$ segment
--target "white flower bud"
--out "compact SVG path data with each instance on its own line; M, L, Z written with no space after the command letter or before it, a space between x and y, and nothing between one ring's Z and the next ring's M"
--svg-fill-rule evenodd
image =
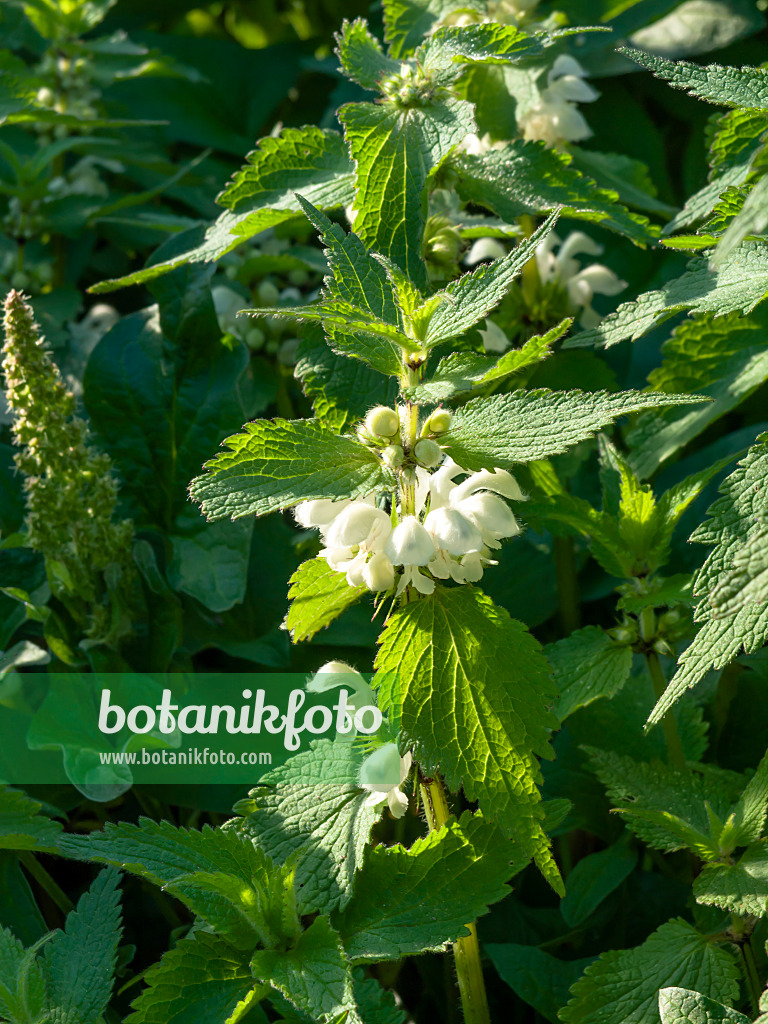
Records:
M435 553L435 545L433 539L425 528L415 516L406 516L394 529L388 538L383 551L394 565L413 566L423 566L429 564Z
M438 546L453 555L463 555L480 549L483 544L481 532L471 521L455 509L447 508L439 508L429 513L426 518L424 524L425 529L431 534Z
M434 441L429 439L421 439L416 444L414 448L414 455L417 461L422 465L428 468L438 467L443 461L445 456L444 450Z
M377 406L368 413L365 420L365 426L369 432L375 436L384 438L393 437L400 430L400 420L397 412L389 407L383 406Z
M384 464L391 469L398 469L402 464L404 460L404 451L401 445L389 445L381 452L381 457Z
M440 434L449 430L453 417L451 411L444 409L436 409L430 416L426 425L426 429L429 433Z
M395 575L393 566L389 558L383 553L377 552L366 562L362 570L362 579L368 589L375 592L386 591L392 588L394 584Z
M366 542L373 531L381 536L389 533L392 527L387 513L362 501L355 501L348 505L335 520L328 531L327 538L328 548L334 548L355 547Z

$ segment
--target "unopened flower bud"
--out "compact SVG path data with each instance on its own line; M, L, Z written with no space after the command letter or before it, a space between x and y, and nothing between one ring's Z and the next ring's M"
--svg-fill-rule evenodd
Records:
M671 658L675 658L675 653L667 641L662 638L657 638L653 645L653 648L657 653Z
M55 96L53 92L50 88L43 86L37 91L37 102L44 106L52 106L55 100Z
M392 444L387 446L381 453L381 457L384 464L390 469L395 470L401 466L404 460L404 451L401 445Z
M414 455L417 461L423 466L427 468L433 468L439 466L443 461L445 454L442 448L435 442L429 439L421 439L416 444L414 450Z
M452 414L449 410L443 409L438 409L433 412L427 421L426 428L427 432L435 434L443 433L449 430L452 420Z
M385 438L392 437L398 432L400 425L400 420L396 411L386 406L377 406L368 413L365 420L365 426L370 433L375 436Z
M623 626L619 626L608 631L609 636L617 643L623 646L627 646L632 644L637 640L637 635L635 631Z

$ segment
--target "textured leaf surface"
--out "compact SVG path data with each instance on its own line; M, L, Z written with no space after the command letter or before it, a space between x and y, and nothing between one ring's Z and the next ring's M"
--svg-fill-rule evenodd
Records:
M478 799L485 815L512 831L523 860L532 855L544 874L558 891L561 883L540 823L541 811L536 783L540 777L537 757L552 757L548 732L556 721L546 708L555 695L548 667L538 643L523 626L473 587L465 586L453 589L438 589L434 596L395 610L382 635L376 662L380 707L400 709L403 742L414 743L414 756L426 765L440 765L449 787L456 789L462 785L469 800Z
M662 1024L750 1024L749 1019L742 1014L725 1006L719 1002L692 990L678 987L662 988L659 994L659 1007Z
M466 811L459 822L453 821L415 841L410 848L377 846L369 850L364 866L358 877L356 896L343 913L335 917L334 922L342 937L347 955L354 960L391 960L437 947L468 933L466 925L488 911L488 905L503 898L510 891L505 883L512 873L509 862L510 850L501 829Z
M44 966L48 1000L52 1008L51 1017L52 1024L98 1024L113 992L113 975L121 933L119 902L119 872L109 869L101 872L87 893L82 896L75 909L67 917L64 932L58 934L45 948Z
M0 849L31 850L54 850L59 836L62 830L62 826L41 813L42 805L22 792L5 786L0 786Z
M618 644L600 627L588 626L555 643L547 645L545 653L554 673L554 679L559 695L554 708L555 713L562 722L574 711L601 697L610 698L622 688L629 676L632 664L632 652L630 647Z
M375 455L351 437L337 435L318 420L266 420L245 424L245 433L229 437L224 443L229 449L206 464L207 474L195 479L190 486L190 495L199 502L208 519L233 518L248 515L261 515L294 505L301 501L319 498L339 499L357 497L391 485L391 479Z
M263 778L269 785L254 791L250 800L242 804L244 819L234 819L231 825L260 845L273 860L281 863L297 850L301 850L301 857L296 867L297 898L301 906L326 912L349 901L373 825L380 816L380 809L366 806L369 794L358 787L358 775L366 753L349 743L319 740L313 742L309 751L300 752L284 766L274 770Z
M749 653L760 648L768 637L768 573L764 572L763 555L765 548L764 529L768 516L768 499L764 485L768 468L768 435L762 434L736 470L720 486L721 497L709 509L709 519L692 534L691 539L713 547L696 579L694 592L700 601L694 617L703 624L693 641L680 657L679 668L648 719L656 723L685 691L696 684L710 669L723 667L744 648Z
M499 944L485 943L484 949L500 976L518 996L553 1024L558 1023L558 1011L568 1000L568 990L581 975L585 967L592 962L590 958L568 961L560 960L536 947L511 943Z
M288 950L257 950L251 961L251 971L258 982L274 987L299 1010L314 1019L328 1017L332 1020L346 1011L348 1024L362 1024L355 1005L351 971L343 951L339 937L324 917L318 917L301 935L295 946Z
M506 64L518 60L524 56L532 56L541 51L546 38L527 35L513 25L488 24L461 26L448 26L441 28L427 39L417 52L416 58L428 72L432 72L433 80L440 85L448 85L457 79L465 70L464 64L476 62Z
M528 366L534 365L551 355L551 347L568 329L572 321L568 318L545 333L528 339L521 348L508 351L498 358L478 355L472 352L453 352L442 358L431 377L416 386L406 389L405 394L413 401L423 404L442 402L459 394L481 388L487 384L499 382Z
M229 1021L238 1006L256 987L247 957L231 947L218 937L203 931L198 931L190 938L184 939L147 972L145 979L148 986L132 1004L133 1011L126 1019L126 1024L188 1024L192 1021Z
M301 210L294 193L299 192L319 207L329 209L346 205L354 199L354 169L343 139L338 133L309 126L284 129L279 138L268 137L261 140L257 149L248 156L248 165L236 175L219 197L219 202L228 207L210 226L191 229L169 255L140 270L120 278L100 282L90 290L99 293L149 281L187 263L210 263L236 248L249 238L295 216Z
M449 455L466 470L501 467L509 469L517 463L543 459L565 451L573 445L589 437L621 415L665 405L697 403L701 400L697 396L631 392L566 392L518 390L512 393L473 400L457 411L450 431L441 441Z
M669 409L642 414L628 433L627 440L631 450L630 463L642 479L648 477L664 462L715 422L748 398L768 377L768 350L763 342L768 321L760 308L747 318L732 314L722 318L704 317L686 321L676 328L672 336L662 347L663 362L649 374L649 385L655 390L671 393L689 391L708 396L712 401L692 409Z
M351 22L345 21L340 32L336 34L337 46L336 51L345 75L365 88L371 90L378 90L382 77L399 73L401 64L385 55L379 42L370 32L364 19L357 19Z
M666 80L675 88L685 91L691 95L718 105L768 109L768 72L762 68L752 67L734 68L715 64L703 66L684 61L677 62L630 48L620 47L619 52L652 71L655 76Z
M329 623L366 593L366 587L351 587L346 581L345 575L331 569L324 558L316 558L302 563L290 579L289 598L292 602L285 620L294 642L310 639L321 629L325 628Z
M578 861L568 876L566 894L561 904L561 912L568 927L574 928L586 921L603 900L608 896L631 874L637 863L637 852L626 842L621 840L606 849L583 857Z
M462 199L492 211L508 223L514 223L523 214L544 213L561 208L562 217L599 223L603 227L627 236L638 244L647 244L659 234L642 215L628 211L618 200L618 194L612 190L599 188L594 181L574 168L571 155L546 147L543 143L515 140L499 150L492 150L480 156L461 155L452 161L459 176L457 189Z
M423 197L428 179L453 148L475 129L471 104L447 96L445 100L403 110L389 103L380 104L358 103L345 105L339 112L351 154L357 165L354 230L369 248L388 257L419 287L427 286L426 267L421 256L424 224Z
M567 341L565 347L610 346L627 339L635 340L674 314L686 310L692 313L710 313L718 317L733 313L749 314L768 292L768 247L758 242L745 242L734 251L728 259L715 268L703 258L692 261L687 272L659 289L645 293L633 301L623 303L594 329L581 332Z
M660 988L672 985L690 987L716 998L732 1002L739 996L739 970L732 956L724 950L717 947L682 919L674 919L661 926L641 945L634 949L609 952L601 955L572 988L573 999L560 1011L560 1019L567 1024L617 1024L659 1024L658 995Z
M748 847L735 864L718 863L705 865L694 881L693 891L698 903L713 905L736 914L760 917L768 914L768 839Z

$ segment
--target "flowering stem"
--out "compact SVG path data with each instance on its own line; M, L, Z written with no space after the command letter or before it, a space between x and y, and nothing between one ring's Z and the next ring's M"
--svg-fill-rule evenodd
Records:
M490 1017L483 975L477 931L474 922L466 925L470 935L458 939L453 944L454 958L465 1024L490 1024ZM444 787L440 778L436 777L420 783L421 794L430 831L438 829L448 820L450 815Z

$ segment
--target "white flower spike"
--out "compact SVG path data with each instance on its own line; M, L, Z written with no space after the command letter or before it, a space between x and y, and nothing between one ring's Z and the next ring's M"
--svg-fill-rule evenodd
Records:
M404 568L396 593L398 597L410 584L423 595L428 595L434 592L434 581L419 572L420 567L428 565L433 558L436 550L434 542L430 534L414 515L405 517L395 528L388 538L383 551L393 564Z
M407 779L412 763L412 756L410 752L401 758L396 743L392 742L378 748L363 762L360 772L360 787L370 793L365 806L376 807L386 801L394 818L402 818L408 807L408 796L401 791L400 787ZM391 782L394 778L399 778L399 782Z

